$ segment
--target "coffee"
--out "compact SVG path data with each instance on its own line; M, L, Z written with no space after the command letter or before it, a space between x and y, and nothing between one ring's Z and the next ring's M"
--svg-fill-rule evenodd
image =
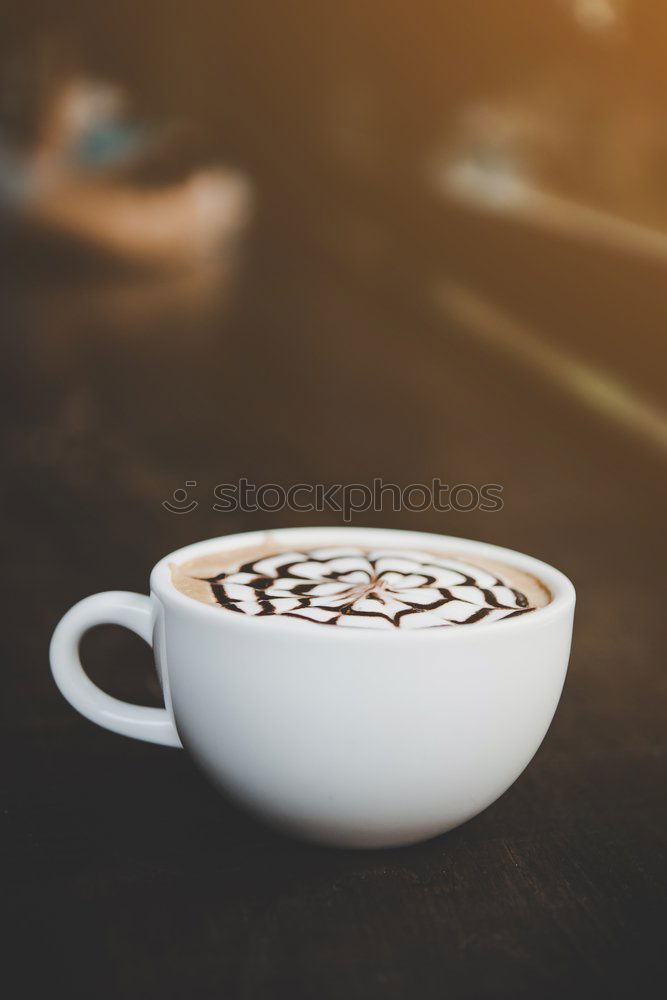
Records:
M179 564L170 564L172 582L178 591L200 602L252 617L282 616L309 622L348 628L418 629L477 624L509 619L524 615L548 604L552 598L546 587L535 577L514 567L475 556L452 553L439 553L389 546L324 546L286 549L277 546L216 552Z

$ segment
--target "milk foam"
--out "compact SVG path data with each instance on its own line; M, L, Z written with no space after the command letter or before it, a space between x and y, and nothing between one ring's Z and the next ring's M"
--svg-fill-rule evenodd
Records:
M535 578L495 563L473 564L467 557L435 555L427 552L397 548L367 548L335 546L263 555L207 576L216 558L209 556L180 567L171 567L174 586L196 599L251 617L283 616L345 628L422 629L491 622L524 615L549 602L549 594ZM229 564L230 553L220 553L220 565Z

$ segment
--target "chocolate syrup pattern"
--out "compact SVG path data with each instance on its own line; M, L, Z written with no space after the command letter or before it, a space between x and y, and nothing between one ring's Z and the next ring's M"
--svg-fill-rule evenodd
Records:
M455 559L436 557L424 552L384 549L370 551L353 548L321 548L311 551L282 553L246 563L233 572L223 572L206 579L217 602L226 609L251 616L279 615L342 627L400 628L404 629L441 627L511 618L534 610L525 594L490 572Z

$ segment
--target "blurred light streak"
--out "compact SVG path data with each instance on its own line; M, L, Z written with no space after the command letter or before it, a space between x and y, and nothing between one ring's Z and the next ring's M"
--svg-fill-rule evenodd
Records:
M574 18L581 27L592 32L604 32L609 31L617 27L622 13L619 0L573 0L572 7Z
M458 161L439 171L436 179L437 187L446 197L475 209L500 215L549 232L637 255L661 263L667 263L667 234L658 229L636 223L621 216L582 204L566 197L545 192L529 183L518 173L493 171L469 161Z
M437 284L433 292L436 306L461 325L477 339L520 361L577 399L591 410L640 435L662 451L667 452L667 412L653 405L608 373L577 358L565 351L546 342L540 334L518 322L511 316L466 287L448 281Z

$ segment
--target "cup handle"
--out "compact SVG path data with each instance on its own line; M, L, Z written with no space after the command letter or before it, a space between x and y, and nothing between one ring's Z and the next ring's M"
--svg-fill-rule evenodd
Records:
M81 600L66 613L55 629L50 646L50 662L54 679L63 696L84 716L101 726L119 734L154 743L176 747L182 746L168 710L130 704L115 698L104 692L91 681L83 670L79 656L79 643L84 633L93 627L102 624L115 624L127 627L152 646L152 637L154 614L151 599L145 595L115 591L94 595Z

